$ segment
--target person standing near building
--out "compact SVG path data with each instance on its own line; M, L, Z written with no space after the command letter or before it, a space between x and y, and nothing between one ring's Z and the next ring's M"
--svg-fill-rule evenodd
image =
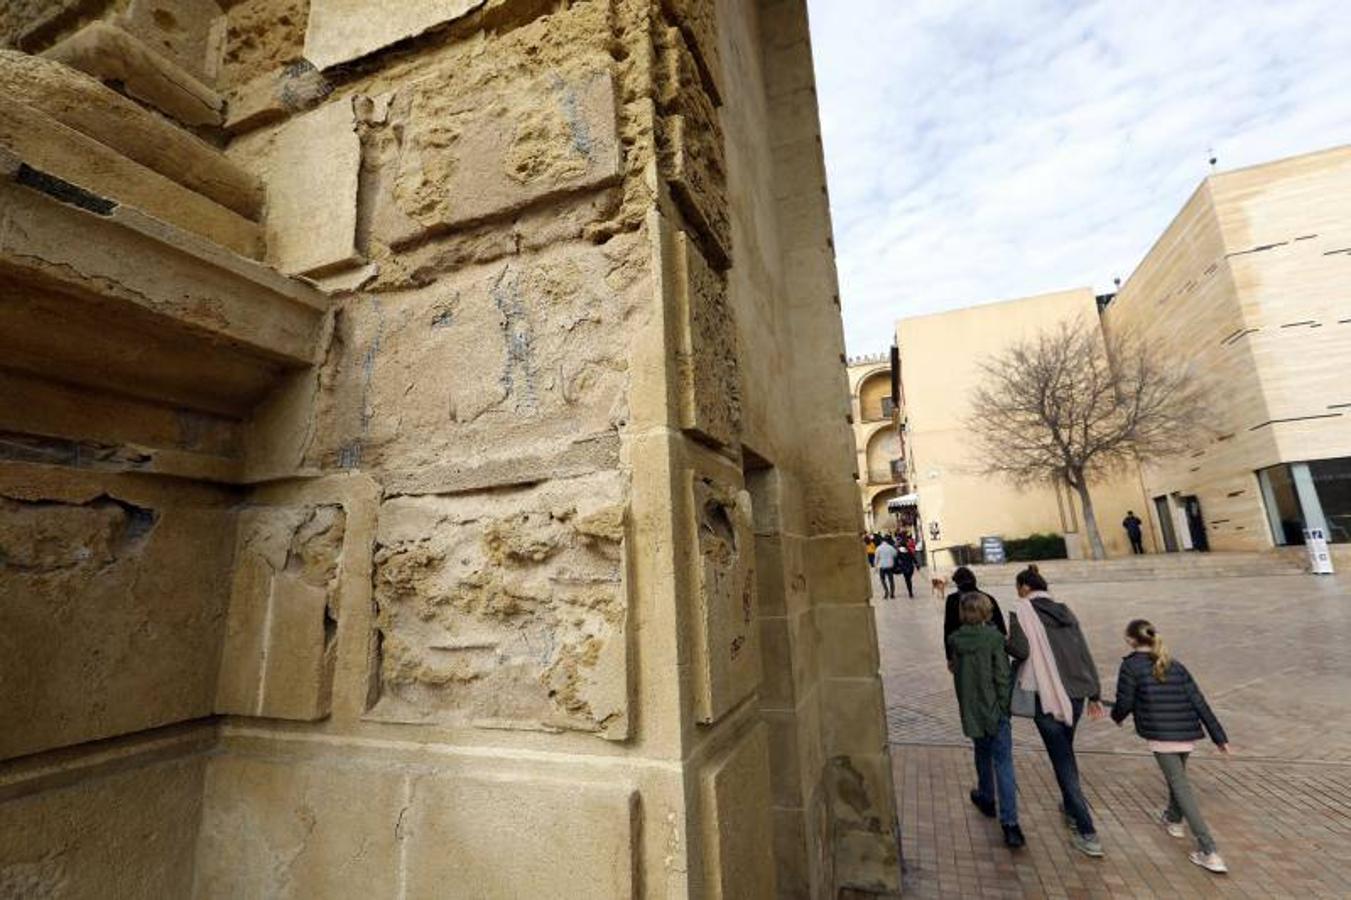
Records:
M865 535L864 542L869 566L874 568L877 543L875 535L870 533Z
M1026 658L1015 675L1015 689L1032 704L1030 709L1018 710L1019 697L1015 694L1014 713L1032 716L1052 765L1062 796L1062 806L1074 847L1089 857L1102 857L1103 852L1082 787L1073 744L1079 718L1086 712L1092 720L1104 718L1097 669L1077 619L1069 607L1049 595L1047 584L1034 564L1016 575L1017 600L1009 622L1009 645L1015 657Z
M878 545L876 551L876 569L884 591L884 598L894 599L895 593L895 570L899 556L898 551L894 543L884 538Z
M1122 525L1128 535L1131 545L1133 554L1144 554L1142 527L1142 522L1132 510L1128 510L1127 516L1123 520Z
M1012 752L1012 735L1010 715L1011 671L1003 635L989 625L993 609L988 597L979 591L961 594L959 606L960 627L946 639L964 734L972 740L978 787L970 793L971 801L988 818L998 815L1006 846L1016 850L1026 844L1018 822L1017 790Z
M1184 818L1198 847L1189 857L1193 863L1217 874L1228 871L1199 809L1186 772L1187 759L1205 730L1223 754L1230 753L1228 737L1187 668L1169 655L1155 627L1145 619L1135 619L1126 626L1125 639L1132 652L1121 661L1111 718L1119 725L1134 714L1136 733L1146 740L1168 784L1169 803L1158 819L1172 837L1184 837L1183 823Z

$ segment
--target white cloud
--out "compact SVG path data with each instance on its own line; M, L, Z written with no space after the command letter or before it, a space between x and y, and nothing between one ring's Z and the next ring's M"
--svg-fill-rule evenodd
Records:
M897 317L1083 285L1109 291L1113 275L1126 277L1208 171L1207 150L1214 147L1222 170L1351 142L1351 20L1344 5L1326 0L1187 0L1173 3L1012 0L809 0L846 334L850 354L881 351Z

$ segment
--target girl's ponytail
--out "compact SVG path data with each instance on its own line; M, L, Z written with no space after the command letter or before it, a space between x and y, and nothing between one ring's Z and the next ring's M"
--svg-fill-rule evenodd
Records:
M1126 630L1127 637L1139 646L1146 647L1153 664L1152 672L1156 680L1160 682L1165 681L1171 660L1163 640L1155 627L1148 620L1136 619L1129 623Z

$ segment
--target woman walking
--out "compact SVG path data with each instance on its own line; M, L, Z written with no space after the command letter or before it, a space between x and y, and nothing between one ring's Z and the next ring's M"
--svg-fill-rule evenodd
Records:
M1050 759L1062 797L1062 807L1075 849L1093 858L1104 855L1082 788L1073 744L1078 721L1085 712L1093 719L1103 718L1097 670L1078 621L1069 607L1053 598L1035 564L1015 576L1018 598L1010 615L1010 646L1016 656L1026 656L1015 677L1015 703L1026 697L1027 706L1014 712L1032 716Z
M1199 809L1186 772L1187 759L1205 730L1224 755L1230 752L1226 734L1188 670L1179 661L1172 659L1155 627L1144 618L1129 622L1124 636L1132 652L1122 660L1111 718L1120 726L1133 713L1137 734L1146 739L1169 788L1169 802L1159 819L1170 835L1181 838L1185 834L1181 824L1184 818L1198 846L1189 857L1193 863L1215 873L1228 872Z
M971 793L971 800L987 818L998 815L1006 845L1011 849L1023 848L1025 841L1018 820L1010 715L1011 671L1003 635L989 624L992 613L991 603L983 593L962 594L959 605L960 626L947 640L964 734L972 739L978 785Z

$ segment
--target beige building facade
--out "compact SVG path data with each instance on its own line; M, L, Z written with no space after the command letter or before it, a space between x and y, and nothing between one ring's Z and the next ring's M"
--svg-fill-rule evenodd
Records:
M850 358L847 367L851 398L851 408L860 499L865 528L870 531L896 531L902 522L897 513L898 504L908 495L905 455L897 414L899 406L893 394L892 364L889 354Z
M1204 435L1189 457L1145 467L1141 476L1149 498L1156 541L1170 549L1204 546L1219 550L1258 550L1302 543L1305 527L1321 528L1335 545L1351 544L1351 383L1346 376L1351 349L1351 147L1341 147L1212 176L1199 187L1104 312L1105 329L1129 331L1191 365L1213 399L1214 434Z
M899 412L906 447L909 484L918 496L918 514L935 564L941 568L957 564L952 547L978 546L983 536L1013 539L1048 533L1064 535L1071 558L1090 555L1077 498L1062 485L1019 487L986 473L969 431L970 397L983 376L982 365L1016 343L1067 321L1097 321L1097 303L1092 290L1082 288L900 320L897 327L899 375L904 401ZM1111 557L1132 552L1124 531L1115 525L1132 509L1143 516L1144 499L1136 472L1093 485L1092 494L1104 542Z
M64 1L7 3L0 14L0 242L0 895L108 897L823 898L899 891L898 837L850 431L847 380L805 6L800 0L409 0Z
M1345 361L1351 358L1351 304L1344 289L1351 272L1351 148L1342 147L1207 177L1116 295L1098 299L1086 288L901 320L897 327L902 425L910 477L926 527L938 523L943 545L976 544L981 536L1021 537L1038 531L1065 534L1071 557L1085 552L1077 500L1052 487L1023 490L981 474L963 433L969 394L979 380L980 363L1016 341L1071 319L1097 322L1105 332L1130 333L1191 368L1212 400L1210 430L1198 427L1194 450L1178 458L1125 472L1092 490L1109 556L1131 552L1119 523L1129 508L1146 522L1145 548L1160 551L1211 550L1254 551L1302 544L1305 527L1321 528L1342 558L1351 539L1351 398L1346 397Z

